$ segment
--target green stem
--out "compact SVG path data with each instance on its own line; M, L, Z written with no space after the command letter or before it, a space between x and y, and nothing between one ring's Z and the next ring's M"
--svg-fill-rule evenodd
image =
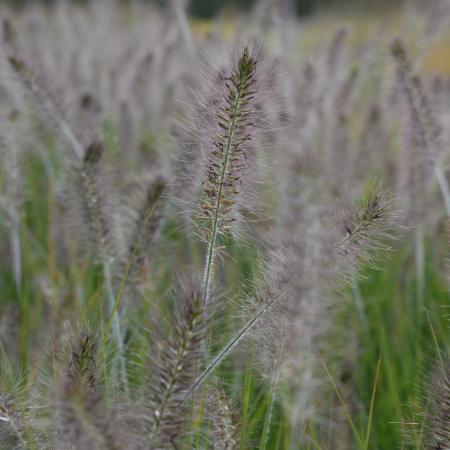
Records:
M21 249L20 226L20 219L16 211L11 212L12 224L10 238L11 251L13 263L13 272L17 295L20 296L22 284L22 264Z
M278 385L279 373L277 367L277 371L271 384L270 395L270 402L269 407L266 413L263 432L261 439L261 444L260 448L263 450L266 450L268 444L269 438L269 434L273 415L273 411L275 403L276 394L278 389Z
M114 292L112 284L112 278L110 264L107 256L103 256L103 270L106 293L108 304L108 314L112 316L112 334L117 347L119 371L120 380L124 388L126 394L128 394L128 386L126 365L125 360L123 343L118 312L117 310Z
M286 288L268 302L244 325L225 346L212 360L205 369L199 376L193 384L187 391L182 401L183 402L208 378L215 369L225 358L241 340L257 323L268 311L268 310L280 300L287 288Z
M219 189L216 204L214 210L212 229L207 253L204 273L203 290L202 300L205 305L208 301L211 280L213 272L212 269L216 251L216 245L218 230L219 213L221 207L223 186L227 172L231 145L235 130L237 115L240 107L242 91L242 86L240 85L237 91L237 95L233 109L231 124L228 130L227 140L225 150L225 154L220 178Z

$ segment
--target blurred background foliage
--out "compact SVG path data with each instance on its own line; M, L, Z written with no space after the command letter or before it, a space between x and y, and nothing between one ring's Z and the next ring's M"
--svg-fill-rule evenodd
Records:
M289 15L307 16L319 11L328 10L335 10L350 9L356 11L376 10L389 8L398 7L406 3L406 0L278 0L281 8ZM192 16L204 18L209 18L214 16L225 10L248 10L255 4L255 0L186 0L189 6L188 10ZM59 0L2 0L4 2L20 6L36 2L45 3L53 3ZM169 4L171 0L146 0L163 7ZM425 0L408 0L408 3L426 4ZM65 1L76 3L83 3L83 0L67 0ZM133 0L122 0L126 4Z
M293 15L307 16L320 10L327 9L369 9L375 9L395 6L399 6L405 1L401 0L279 0L280 7L288 14ZM249 9L255 2L255 0L190 0L189 3L191 13L196 16L210 17L216 14L221 10L228 8L238 8Z

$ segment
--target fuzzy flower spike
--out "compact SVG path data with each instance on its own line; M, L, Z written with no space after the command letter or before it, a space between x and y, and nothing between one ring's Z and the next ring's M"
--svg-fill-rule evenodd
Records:
M239 54L238 60L228 77L223 78L225 92L214 115L215 129L211 134L211 149L207 160L207 164L203 186L203 199L201 204L202 234L207 243L207 251L204 275L203 292L203 300L207 303L214 262L218 248L218 240L220 236L227 233L236 219L236 206L242 186L245 182L245 173L247 166L247 156L249 145L255 125L255 99L257 79L257 59L255 54L250 51L248 47L244 47Z

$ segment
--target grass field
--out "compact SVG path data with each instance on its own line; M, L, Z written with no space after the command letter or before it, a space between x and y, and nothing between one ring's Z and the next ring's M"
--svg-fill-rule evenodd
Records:
M301 21L284 19L275 2L260 2L248 15L224 16L210 22L190 21L177 0L165 11L138 3L113 6L97 1L83 7L62 3L48 9L32 4L19 11L1 7L3 20L0 71L0 268L0 449L302 449L343 450L450 449L450 406L448 222L450 203L447 172L450 152L450 11L445 2L434 1L420 12L410 4L381 14L323 13Z

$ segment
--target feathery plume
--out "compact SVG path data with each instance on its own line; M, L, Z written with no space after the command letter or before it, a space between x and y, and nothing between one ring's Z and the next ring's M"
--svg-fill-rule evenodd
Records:
M68 366L67 375L68 380L73 389L81 389L91 391L95 391L96 380L95 376L96 360L96 355L97 351L95 342L93 336L82 330L77 342L73 344L71 358Z
M75 133L65 118L57 104L52 98L51 94L44 88L40 84L36 77L21 58L14 54L8 55L8 61L11 67L26 91L30 95L34 102L37 110L42 115L41 120L50 119L55 127L60 133L77 159L82 159L84 154L84 147Z
M101 256L101 258L106 258L111 254L110 245L110 232L111 226L104 210L104 203L100 187L100 163L105 151L104 144L99 141L95 141L86 147L79 173L81 180L85 205L86 223L90 229L90 240L95 249Z
M214 114L217 129L212 133L205 177L203 184L203 199L201 205L201 219L204 224L202 233L207 243L207 252L204 272L203 291L203 302L207 302L212 278L214 261L217 255L219 238L230 230L231 225L236 219L236 205L241 189L241 185L245 182L246 158L252 136L252 130L255 126L255 100L257 80L257 55L245 46L239 53L238 59L230 74L223 78L225 92Z
M91 333L82 330L74 339L70 346L69 352L70 354L69 361L61 371L60 386L57 395L57 408L60 425L56 439L60 446L63 441L67 443L77 450L116 450L124 448L118 433L120 427L114 423L112 415L107 406L101 389L97 383L97 343L95 338Z
M203 349L208 323L208 317L200 292L194 289L190 294L182 293L189 296L183 299L185 309L176 312L172 326L173 334L169 337L156 342L156 348L157 352L152 360L152 371L150 383L151 426L149 440L151 448L159 449L164 448L171 448L183 431L183 427L187 418L188 407L182 401L187 390L195 378L203 356Z
M393 196L383 188L381 181L375 179L366 184L356 202L341 206L337 211L336 223L338 227L335 231L340 234L345 236L333 246L341 260L338 268L344 276L355 271L361 265L367 263L371 265L376 265L375 253L379 251L389 249L388 241L392 238L392 231L395 226L394 203Z
M95 141L87 147L83 159L80 174L83 196L87 218L87 224L91 229L91 239L99 254L103 270L108 309L108 313L112 318L112 330L115 343L117 348L120 380L126 390L127 388L127 376L122 336L113 283L113 276L111 267L114 256L111 248L110 227L109 220L104 211L104 203L101 194L99 175L100 171L99 165L105 149L103 143Z
M148 186L144 201L138 213L129 242L127 263L129 265L127 269L128 275L128 279L134 282L137 281L138 276L144 264L149 251L156 237L161 226L162 218L162 214L161 199L167 185L166 181L163 177L159 176Z
M435 123L432 117L429 105L422 89L419 77L415 75L402 42L398 39L392 43L391 48L392 54L397 64L398 69L412 108L416 115L420 128L428 155L432 163L436 179L442 194L447 216L450 216L450 189L444 172L442 169L443 166L440 160L437 145L437 139L438 131Z

